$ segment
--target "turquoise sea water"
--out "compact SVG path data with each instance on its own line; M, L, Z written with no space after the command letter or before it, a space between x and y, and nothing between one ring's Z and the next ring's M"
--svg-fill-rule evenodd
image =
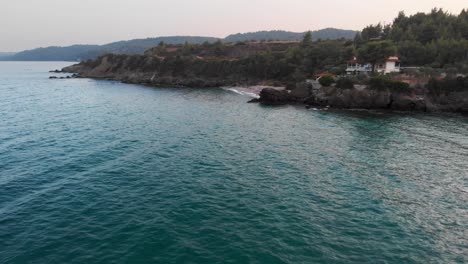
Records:
M89 79L49 80L47 71L70 63L0 62L0 263L465 263L468 259L468 117L457 115L395 114L355 111L311 111L298 107L287 106L274 108L244 103L250 98L220 89L159 89Z

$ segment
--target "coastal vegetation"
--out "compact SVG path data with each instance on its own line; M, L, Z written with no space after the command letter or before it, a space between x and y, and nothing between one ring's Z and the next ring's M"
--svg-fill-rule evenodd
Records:
M361 61L369 62L375 67L376 63L392 55L401 56L402 65L424 67L424 72L447 72L468 73L468 14L465 9L458 15L452 15L440 9L434 9L429 13L419 13L407 17L402 11L391 25L370 25L357 34L354 41L347 39L331 39L323 40L315 38L313 32L304 34L302 41L241 41L233 43L227 43L220 41L207 41L197 44L187 41L182 44L174 44L164 41L159 42L155 47L147 50L143 56L114 57L128 59L133 70L140 66L144 70L158 71L163 74L186 77L194 76L211 77L230 76L239 83L245 80L260 80L280 82L286 84L301 82L317 73L326 72L333 74L344 74L347 60L356 54ZM150 64L142 62L150 60ZM282 34L280 30L275 33ZM94 62L84 62L89 64Z
M335 81L333 77L331 75L328 75L324 76L319 79L319 83L323 86L328 87L332 85Z
M364 47L374 40L386 41L389 43L393 43L403 63L408 66L427 66L433 68L441 68L445 69L454 68L464 73L468 73L468 29L468 10L462 10L460 14L456 15L451 14L441 9L434 9L429 13L418 13L414 15L408 16L401 11L392 24L386 25L379 24L366 27L362 32L358 33L355 39L355 44L358 49Z
M378 76L376 77L370 78L368 81L368 85L370 89L377 90L387 90L398 93L411 93L411 90L409 84L404 82L392 80L390 78L383 76Z
M455 78L435 79L437 78L431 78L427 85L428 91L430 95L434 96L449 95L450 93L459 92L468 92L468 76L466 77L460 77L462 76Z
M197 44L186 43L181 45L170 45L162 42L157 46L147 51L142 55L130 55L106 54L94 60L83 61L80 65L84 67L95 68L105 60L113 66L106 73L138 72L152 75L156 72L158 77L165 80L171 79L181 81L183 85L190 86L185 80L189 80L193 85L203 81L208 86L224 84L225 85L255 84L260 82L294 87L297 83L302 82L311 77L315 73L325 70L335 73L341 73L345 66L344 62L353 54L352 41L346 40L333 40L309 41L306 37L304 42L285 42L281 41L261 42L240 42L233 44L227 44L220 42Z
M336 82L336 87L342 89L353 89L355 83L352 78L348 77L340 77Z
M207 87L264 85L284 87L292 92L279 92L269 89L262 94L276 103L293 102L307 102L326 106L330 105L347 108L381 108L409 110L419 110L468 111L468 105L464 100L466 89L466 78L460 77L468 73L468 15L464 9L459 15L452 15L440 9L434 9L429 14L420 13L410 16L400 13L392 25L370 25L357 34L354 40L344 39L331 39L325 40L315 39L312 32L305 33L301 41L241 41L234 43L224 43L220 40L213 42L174 44L161 42L141 55L106 54L95 59L85 61L64 70L70 72L77 72L82 77L101 78L157 86ZM368 62L374 67L390 56L401 56L405 72L384 75L373 71L366 74L345 77L347 61L356 56L363 62ZM321 75L317 83L326 89L312 91L310 80ZM442 101L426 101L426 93L431 96L445 94L446 98ZM360 89L352 89L358 84Z
M369 62L375 67L376 63L391 55L399 55L404 66L419 66L422 70L415 74L427 73L432 76L442 72L468 73L468 13L464 10L458 15L452 15L440 9L434 9L428 14L420 13L410 16L400 13L392 25L370 25L357 34L354 41L344 39L314 40L314 34L305 34L302 41L268 41L225 43L219 41L196 44L188 42L176 45L164 42L146 51L144 55L105 55L111 60L126 60L129 70L151 71L177 78L225 78L229 84L258 82L277 83L290 87L311 77L318 73L325 72L338 75L344 74L347 60L357 54L360 60ZM84 65L97 64L100 58L92 62L86 61ZM411 69L406 72L412 74Z

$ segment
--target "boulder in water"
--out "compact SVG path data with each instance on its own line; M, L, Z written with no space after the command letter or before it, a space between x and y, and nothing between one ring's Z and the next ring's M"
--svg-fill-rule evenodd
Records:
M293 99L288 90L280 90L272 88L264 88L260 93L260 97L258 100L260 103L268 105L282 105L287 104L293 101L292 99Z

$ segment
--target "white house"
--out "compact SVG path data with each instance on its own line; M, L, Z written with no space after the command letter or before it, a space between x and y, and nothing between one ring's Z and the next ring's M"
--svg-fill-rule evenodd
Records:
M380 64L378 65L384 67L377 67L377 71L385 74L390 73L396 72L400 72L400 67L401 67L399 58L395 56L392 56L387 59L384 65Z
M353 57L353 59L347 62L347 68L346 70L347 74L354 74L370 72L372 71L372 66L369 64L360 64L357 59L357 57Z
M377 63L375 68L375 72L384 73L384 74L396 72L400 72L400 61L398 57L394 56L388 58L385 62L381 63ZM369 73L372 72L372 66L370 63L362 64L359 63L356 57L353 58L353 59L347 62L347 68L346 70L347 74Z

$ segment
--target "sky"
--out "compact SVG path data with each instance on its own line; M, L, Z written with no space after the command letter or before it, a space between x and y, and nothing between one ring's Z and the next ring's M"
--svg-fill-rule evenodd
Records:
M381 22L390 24L401 10L409 15L418 12L428 12L434 7L440 7L452 13L458 14L463 8L468 8L468 0L447 0L443 1L421 0L357 0L353 1L337 0L319 1L315 0L155 0L0 0L0 51L14 51L51 46L63 46L75 44L102 44L127 39L182 35L224 37L233 33L280 29L298 32L321 29L329 27L359 30L367 25Z

